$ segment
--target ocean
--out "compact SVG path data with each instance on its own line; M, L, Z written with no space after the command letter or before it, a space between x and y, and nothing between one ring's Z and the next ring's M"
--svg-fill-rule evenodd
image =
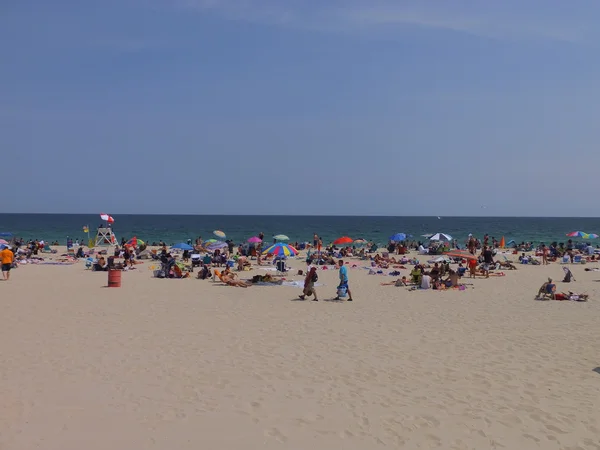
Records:
M162 240L170 244L200 237L204 239L213 238L213 230L223 230L229 238L238 243L262 232L269 238L276 234L286 234L292 242L312 241L313 233L318 233L326 244L341 236L349 236L354 239L362 238L384 244L392 234L399 232L413 235L414 240L426 240L421 236L428 233L444 232L464 243L469 233L482 238L485 233L498 239L504 236L506 240L541 242L567 241L566 233L577 230L600 234L600 218L543 218L521 217L430 217L296 216L235 216L213 215L114 215L115 222L113 228L118 240L135 236L150 243ZM0 232L8 232L25 239L43 239L47 241L58 241L64 245L67 238L88 240L82 226L88 225L92 235L101 222L99 215L63 214L5 214L0 214Z

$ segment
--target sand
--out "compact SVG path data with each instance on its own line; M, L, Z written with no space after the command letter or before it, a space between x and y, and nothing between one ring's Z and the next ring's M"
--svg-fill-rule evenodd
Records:
M559 290L587 291L592 297L587 303L534 300L535 292L548 275L562 280L562 266L521 266L504 277L474 280L466 291L415 291L379 284L393 277L372 276L362 269L349 270L355 302L296 301L301 289L286 287L233 288L209 281L152 279L148 261L137 270L123 274L122 288L106 288L107 274L85 271L82 263L72 266L25 266L13 271L10 282L0 282L0 399L0 450L192 449L369 449L374 448L439 449L600 449L600 326L600 273L583 271L594 264L572 266L577 282L558 285ZM319 293L321 299L333 298L337 279L336 271L321 271Z

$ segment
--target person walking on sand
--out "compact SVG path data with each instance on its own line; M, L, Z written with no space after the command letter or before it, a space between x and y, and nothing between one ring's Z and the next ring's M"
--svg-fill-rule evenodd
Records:
M317 294L314 286L317 280L318 280L317 269L316 267L312 266L308 272L305 278L304 285L303 294L298 297L302 300L307 296L315 295L313 301L318 301Z
M14 260L14 255L12 251L8 247L4 247L2 251L0 251L1 270L3 275L3 280L8 281L10 277L10 271L12 267Z
M348 297L348 301L353 301L352 295L349 287L348 280L348 269L344 265L344 261L340 259L338 262L339 270L339 275L340 283L337 289L344 287L346 288ZM340 300L340 296L336 296L334 300Z

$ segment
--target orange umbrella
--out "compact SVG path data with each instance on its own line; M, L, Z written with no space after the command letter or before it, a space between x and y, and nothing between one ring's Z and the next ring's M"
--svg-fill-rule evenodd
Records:
M501 239L500 244L499 242L499 247L501 248L505 248L505 240L504 235Z
M347 236L344 236L337 239L333 242L334 245L338 245L349 244L354 242L353 239Z

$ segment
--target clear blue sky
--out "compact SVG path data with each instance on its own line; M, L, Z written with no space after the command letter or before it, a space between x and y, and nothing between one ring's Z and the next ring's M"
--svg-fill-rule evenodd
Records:
M598 215L597 195L600 176L600 57L600 3L596 0L504 0L495 2L456 0L186 0L26 1L7 0L0 3L0 163L3 167L0 212L217 213L259 213L413 215Z

